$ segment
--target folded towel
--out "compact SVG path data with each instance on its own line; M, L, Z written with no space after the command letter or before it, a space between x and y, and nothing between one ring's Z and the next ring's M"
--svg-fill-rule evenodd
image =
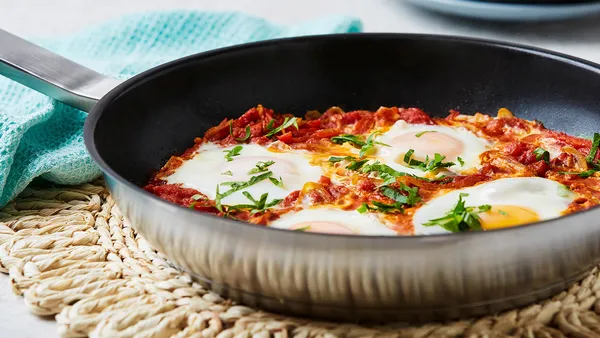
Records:
M283 37L331 33L358 32L362 29L358 19L343 17L330 17L286 27L273 24L261 19L238 13L192 12L175 11L129 15L83 31L71 36L52 39L31 39L36 43L74 61L107 75L124 79L155 66L180 57L220 47L254 41ZM82 128L87 113L74 109L0 76L0 207L5 205L26 187L37 176L58 184L77 184L92 180L100 175L100 171L90 158L84 146Z

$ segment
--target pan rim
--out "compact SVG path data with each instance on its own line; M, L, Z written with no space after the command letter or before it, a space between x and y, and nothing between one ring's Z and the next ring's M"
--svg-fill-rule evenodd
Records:
M593 72L600 76L600 64L573 56L537 47L491 39L483 39L450 35L428 34L398 33L347 33L343 34L332 34L312 35L273 39L247 43L210 50L183 57L154 67L134 76L120 84L99 100L90 111L84 125L84 142L91 157L105 175L109 175L113 179L144 196L160 203L173 212L182 212L201 221L218 219L232 226L242 226L259 231L276 231L283 235L296 236L314 236L330 240L339 239L346 241L399 241L426 242L448 240L470 239L474 236L490 239L495 235L504 234L509 235L518 231L531 230L544 226L557 225L568 222L577 222L577 219L589 216L593 214L600 219L600 205L581 211L556 218L533 223L490 231L468 232L410 236L354 235L347 235L301 232L297 232L226 219L218 216L198 212L164 200L148 192L119 174L106 163L98 151L94 139L94 131L103 111L115 100L137 86L148 81L166 71L185 66L189 63L201 59L216 57L225 53L233 53L250 49L267 47L279 44L288 44L335 39L336 40L401 38L411 40L452 42L476 45L528 54L543 58L551 59Z

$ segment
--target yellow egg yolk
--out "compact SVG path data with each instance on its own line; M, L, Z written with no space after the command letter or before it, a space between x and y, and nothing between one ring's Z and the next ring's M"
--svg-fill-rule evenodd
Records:
M491 230L517 226L525 224L539 221L539 216L532 210L521 206L505 205L495 205L487 212L479 214L481 221L481 225L484 230Z
M431 159L436 152L444 156L449 160L454 160L463 153L463 142L445 133L434 131L422 131L420 132L413 132L407 133L394 137L391 141L390 145L414 150L413 159L424 161L427 154ZM403 163L402 157L398 159L399 163Z
M299 231L319 233L340 234L353 234L353 232L345 226L339 223L334 222L320 221L312 221L310 222L305 222L299 223L295 225L290 229L294 230Z

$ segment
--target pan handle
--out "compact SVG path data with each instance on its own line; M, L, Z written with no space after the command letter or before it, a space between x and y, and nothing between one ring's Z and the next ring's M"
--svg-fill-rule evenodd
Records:
M88 112L98 100L121 82L121 81L108 77L60 56L12 34L0 29L0 74L73 107Z

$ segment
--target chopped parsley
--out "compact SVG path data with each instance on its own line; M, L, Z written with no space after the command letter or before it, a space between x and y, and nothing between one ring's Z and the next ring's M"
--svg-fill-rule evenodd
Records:
M222 173L221 174L221 175L232 176L233 176L233 173L229 170L226 171Z
M227 211L229 212L234 210L238 210L249 209L252 215L253 214L264 211L280 203L283 199L275 199L267 203L268 193L263 193L257 201L249 192L245 191L241 193L253 203L251 204L243 204L228 206Z
M463 198L469 195L465 193L460 193L458 202L453 209L447 212L445 216L435 219L433 219L423 224L425 226L439 226L451 232L461 232L471 230L481 230L481 223L478 214L491 210L491 206L486 204L487 205L474 206L466 207Z
M594 133L592 141L592 145L589 153L587 157L586 156L586 161L591 168L591 169L585 171L579 172L558 172L561 174L573 174L583 178L587 178L593 176L595 172L600 172L600 163L594 159L598 152L600 145L600 133Z
M296 117L288 118L290 117L285 117L284 122L280 126L272 130L264 136L269 137L270 137L282 131L286 128L293 126L297 129L299 129L298 123L298 119Z
M356 209L359 213L363 214L372 211L386 213L403 213L404 209L402 204L398 202L391 204L387 204L376 201L372 201L370 206L368 203L363 203L360 207Z
M423 131L416 134L415 133L415 137L419 138L420 137L426 133L430 132L434 132L436 131L432 131L426 130L428 131Z
M436 152L433 159L430 159L428 155L426 155L425 161L421 161L412 159L414 153L414 149L410 149L405 155L403 159L405 163L411 167L411 168L418 169L422 171L434 171L439 169L453 166L456 163L452 162L442 162L446 157Z
M269 180L275 185L279 187L282 187L283 185L283 181L281 177L280 177L278 181L278 179L273 177L269 177Z
M557 192L558 196L563 197L568 197L571 195L571 191L566 185L560 184L557 188Z
M239 146L236 146L230 150L226 150L222 151L227 154L225 154L225 159L227 159L227 161L232 161L234 156L238 156L243 148L241 145L237 145Z
M375 145L390 146L384 143L375 141L375 137L380 133L378 132L372 132L365 141L360 137L355 135L349 134L345 134L337 136L332 137L331 141L336 144L341 144L348 143L352 144L356 148L360 147L359 156L361 158L365 156Z
M587 162L595 166L598 166L598 164L595 160L598 150L600 146L600 134L596 133L595 132L593 136L592 145L590 151L586 159Z
M445 183L450 177L442 176L434 179L430 179L407 173L397 171L389 166L381 163L377 161L367 164L368 160L359 160L351 156L344 157L330 157L328 162L335 163L345 161L351 162L344 168L351 170L358 171L365 174L376 174L377 177L384 180L384 183L380 187L396 182L396 177L407 176L429 182L436 182Z
M461 157L457 157L457 161L459 162L461 166L464 166L465 162L464 161Z
M274 174L270 171L259 175L253 176L248 181L244 182L242 181L238 181L224 182L217 186L216 196L215 201L216 206L219 211L223 211L221 203L221 200L235 192L246 188L264 180L269 178ZM230 189L222 193L219 192L219 186L229 186Z
M533 153L536 157L537 162L538 161L542 160L549 164L550 160L550 155L548 151L542 148L538 147L533 152Z
M418 195L418 187L409 188L405 183L400 183L400 190L397 189L390 186L384 186L380 188L381 193L385 196L399 203L406 204L410 206L416 205L422 198ZM409 193L406 195L402 194L402 192Z
M239 142L243 142L249 139L251 135L251 131L250 126L246 126L245 131L245 136L242 138L237 138L233 136L233 128L232 130L233 125L233 121L230 121L229 126L229 132L232 137L237 141Z
M357 147L361 147L365 145L366 143L358 136L350 134L342 134L344 135L335 136L331 138L331 141L336 144L342 144L347 142L352 144L353 146Z
M504 216L508 216L508 213L503 210L498 210L498 213Z
M364 145L361 148L359 152L359 157L363 157L374 148L375 145L380 145L390 147L389 145L384 143L375 141L375 137L380 133L378 132L373 132L368 136L366 141Z
M258 161L255 166L255 167L251 169L248 173L249 174L254 174L268 171L268 169L267 168L275 163L274 161Z

